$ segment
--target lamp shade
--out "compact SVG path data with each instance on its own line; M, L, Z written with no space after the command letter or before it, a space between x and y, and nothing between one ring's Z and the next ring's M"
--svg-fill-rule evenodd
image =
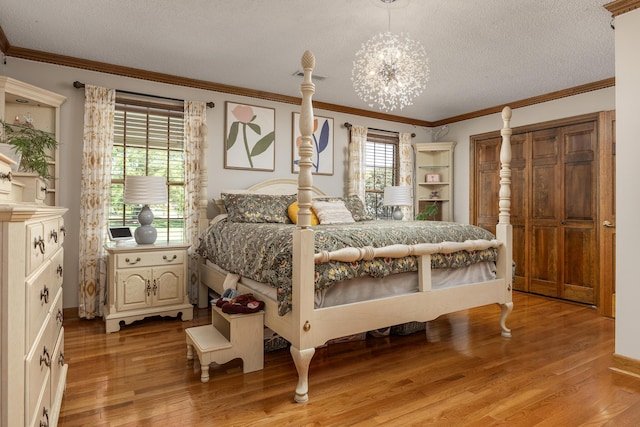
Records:
M407 186L388 186L384 188L383 203L386 206L411 206L411 187Z
M161 176L125 176L124 203L129 204L163 204L167 202L167 195L166 178Z

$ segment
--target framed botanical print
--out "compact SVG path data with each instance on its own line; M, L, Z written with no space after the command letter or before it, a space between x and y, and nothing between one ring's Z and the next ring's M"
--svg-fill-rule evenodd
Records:
M318 116L314 116L314 127L312 137L313 154L311 159L312 163L312 173L320 175L333 175L334 123L332 118ZM292 173L299 173L299 155L298 151L301 141L301 136L299 128L300 113L294 112L292 122Z
M241 169L263 171L274 171L275 167L275 109L235 103L227 101L225 107L225 132L224 167L228 169Z

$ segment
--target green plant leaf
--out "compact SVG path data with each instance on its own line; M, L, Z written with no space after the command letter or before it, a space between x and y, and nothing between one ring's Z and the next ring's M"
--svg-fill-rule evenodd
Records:
M233 146L237 139L239 124L237 121L232 123L227 139L226 146L226 150L228 150Z
M260 135L261 133L261 129L259 125L252 123L247 123L247 127L248 125L256 134Z
M270 132L270 133L266 135L257 142L254 146L251 151L251 157L254 157L265 152L274 141L275 136L274 132Z

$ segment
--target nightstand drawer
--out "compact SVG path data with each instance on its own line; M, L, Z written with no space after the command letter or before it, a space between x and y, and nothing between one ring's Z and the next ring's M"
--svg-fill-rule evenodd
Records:
M185 250L164 250L162 251L129 253L116 255L116 268L125 268L142 267L184 264Z

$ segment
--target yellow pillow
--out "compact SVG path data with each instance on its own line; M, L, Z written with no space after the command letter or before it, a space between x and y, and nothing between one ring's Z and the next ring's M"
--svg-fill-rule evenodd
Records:
M288 206L288 215L291 221L295 224L297 224L299 207L297 201L294 202ZM319 224L319 219L311 209L311 225L314 226Z

